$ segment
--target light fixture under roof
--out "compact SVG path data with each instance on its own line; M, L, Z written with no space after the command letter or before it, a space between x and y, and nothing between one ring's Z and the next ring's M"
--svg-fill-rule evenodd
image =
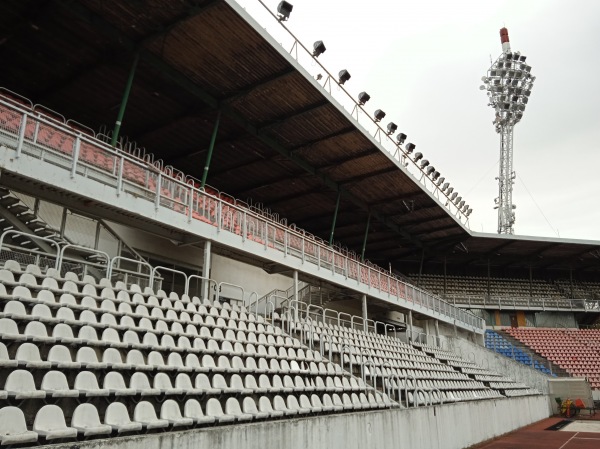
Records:
M378 122L382 120L386 115L386 114L383 110L379 109L377 109L374 114L374 118L376 122Z
M326 51L326 48L323 42L324 41L316 41L313 45L313 53L312 55L316 58Z
M293 9L293 5L285 1L281 1L278 6L277 8L278 16L278 20L281 21L287 21Z
M340 85L344 85L346 81L348 81L351 77L350 73L348 71L344 69L345 70L341 70L338 75L339 79L339 83Z
M397 129L397 125L393 122L389 122L387 126L387 134L390 135L394 133Z
M367 93L363 91L364 92L359 93L358 97L359 105L361 105L361 106L367 103L370 99L370 95Z
M416 145L410 142L406 144L405 148L407 153L409 154L413 152L416 147ZM422 158L422 154L420 153L416 153L419 154L421 155Z
M407 137L407 135L403 133L399 133L396 137L398 144L403 144L405 141Z

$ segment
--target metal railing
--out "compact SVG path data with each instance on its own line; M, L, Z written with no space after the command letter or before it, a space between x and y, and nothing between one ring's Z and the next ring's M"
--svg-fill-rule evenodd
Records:
M24 154L70 171L71 177L80 176L88 177L115 189L118 195L127 192L136 195L140 201L145 200L154 204L154 209L167 208L186 217L188 222L199 221L216 227L217 233L227 232L239 235L243 242L251 241L268 249L278 250L287 258L293 258L344 279L348 287L365 287L374 295L394 301L405 301L441 315L457 324L480 331L484 330L484 320L470 312L458 308L447 302L397 278L383 268L362 262L338 251L307 233L285 226L222 198L214 196L196 187L193 183L172 177L148 163L116 149L67 125L39 115L33 116L32 112L23 107L4 100L0 97L0 145L4 143L15 150L14 157L18 159Z
M451 302L458 307L477 308L519 309L532 309L553 310L557 309L566 310L579 310L600 311L600 300L588 299L573 299L561 297L517 297L494 295L444 295L445 299Z

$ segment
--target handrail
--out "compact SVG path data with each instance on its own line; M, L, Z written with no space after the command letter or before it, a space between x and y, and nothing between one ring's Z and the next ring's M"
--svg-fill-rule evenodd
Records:
M266 248L269 243L275 248L283 244L283 251L288 255L299 257L295 252L308 245L317 254L310 254L316 261L305 259L310 263L315 263L324 268L328 269L333 266L345 267L345 277L356 280L361 284L376 288L381 292L387 292L388 296L412 302L437 313L443 308L439 305L444 303L447 311L444 315L459 315L458 319L462 324L484 330L483 320L470 312L459 310L440 298L407 283L382 268L369 263L364 263L344 252L333 249L319 239L309 237L310 233L300 232L270 218L199 189L183 180L174 178L161 171L159 164L150 165L147 161L135 157L130 154L112 147L96 138L76 132L67 125L63 125L42 116L30 116L29 119L51 126L77 139L80 143L90 145L110 156L112 167L109 173L123 181L123 174L117 161L121 161L147 172L149 181L142 187L129 179L124 180L155 194L154 202L158 209L165 201L164 207L173 207L192 217L192 209L188 208L188 202L178 201L178 195L166 194L162 191L179 192L180 197L195 199L195 207L203 206L200 212L208 212L211 203L219 212L225 207L238 210L243 220L259 220L266 225L257 230ZM18 111L25 116L28 112L15 105L0 98L0 104ZM77 152L73 155L61 152L62 157L75 157L72 170L76 169L76 164L88 164L88 162L77 159ZM222 231L222 214L216 224ZM282 240L279 237L278 231L289 238ZM98 170L106 169L93 166ZM21 139L30 139L24 135ZM319 257L322 252L324 257Z
M150 280L149 282L151 287L154 288L154 282L155 276L158 272L159 269L171 272L176 274L180 274L183 275L185 282L184 281L185 289L184 294L188 295L188 277L186 273L180 270L178 270L162 266L157 266L155 267L154 267L151 273Z
M215 294L216 296L217 287L217 283L215 280L205 277L198 275L192 274L188 276L187 277L186 284L185 288L186 294L189 294L189 290L190 282L193 278L202 280L203 282L207 281L208 283L206 290L206 292L203 292L203 295L208 292L210 284L213 283L214 285L213 289L214 289ZM204 299L211 299L208 297Z
M30 234L21 231L13 230L8 230L3 232L0 238L0 252L2 249L2 247L5 237L10 234L19 235L29 238L38 239L49 243L56 246L57 250L55 256L55 267L57 270L60 266L59 262L60 254L61 249L59 243L49 238Z
M58 261L58 266L59 272L61 268L64 256L64 254L68 248L73 248L93 254L100 255L106 259L106 269L108 273L108 267L110 263L110 256L105 252L100 250L94 249L79 245L69 243L65 245L60 249Z
M107 273L107 277L110 281L113 273L113 268L115 261L119 261L123 260L129 262L135 263L135 264L147 267L149 270L149 276L150 276L153 268L148 262L129 258L122 256L114 256L108 265Z
M224 286L236 289L236 290L240 290L242 295L241 297L241 301L242 305L244 304L245 300L245 292L244 288L238 285L223 281L218 284L218 286L217 293L218 291L217 299L221 298L220 297L220 294L222 290L222 286Z

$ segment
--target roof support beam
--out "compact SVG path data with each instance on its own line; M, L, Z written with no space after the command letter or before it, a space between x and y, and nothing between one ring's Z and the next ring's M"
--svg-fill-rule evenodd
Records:
M361 151L357 153L345 156L332 161L324 165L316 167L318 170L322 170L324 171L328 170L332 168L338 167L346 163L354 161L359 158L366 157L374 154L379 151L376 147L372 147Z
M299 111L294 111L293 113L282 116L263 124L257 125L257 132L260 133L267 131L274 127L291 120L295 120L305 115L309 114L330 104L329 101L322 100L318 102L310 105L306 107Z
M235 92L221 101L225 102L232 103L241 98L242 98L251 93L255 90L268 85L279 80L284 79L294 73L296 73L294 69L290 67L278 73L261 80L251 85L245 87L243 90Z
M346 135L351 134L357 131L357 128L353 126L348 126L350 127L346 127L317 139L302 144L295 147L291 148L290 153L294 154L300 150L309 148L314 145L325 141Z
M292 201L305 196L310 195L321 192L323 188L318 187L312 188L307 190L286 195L279 197L273 200L268 201L268 207L273 209L275 205Z

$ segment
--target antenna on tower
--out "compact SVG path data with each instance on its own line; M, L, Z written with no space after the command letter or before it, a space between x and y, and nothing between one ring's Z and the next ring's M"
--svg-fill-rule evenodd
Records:
M502 53L495 62L491 63L486 75L481 80L485 83L479 89L486 90L489 101L488 105L494 109L495 113L494 125L497 133L500 134L500 170L497 178L499 185L499 196L495 200L495 207L498 211L498 234L514 234L515 212L516 207L512 201L512 197L515 174L513 167L513 135L514 127L522 118L531 93L535 77L531 75L531 66L525 63L527 57L518 52L512 52L507 29L503 26L500 30Z

